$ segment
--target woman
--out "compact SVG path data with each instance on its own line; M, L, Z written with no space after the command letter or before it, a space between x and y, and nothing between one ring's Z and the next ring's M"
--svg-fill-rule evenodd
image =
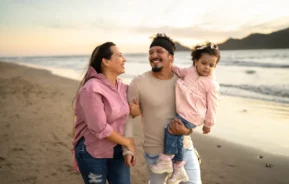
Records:
M130 113L130 108L126 96L127 86L116 78L125 71L124 65L126 60L113 42L107 42L95 48L90 59L89 68L80 85L80 89L76 97L75 112L76 117L74 139L73 143L75 151L75 158L84 181L86 184L91 183L105 184L107 179L109 183L118 184L130 184L130 172L124 161L122 154L122 146L135 153L135 144L133 139L123 137L124 126Z

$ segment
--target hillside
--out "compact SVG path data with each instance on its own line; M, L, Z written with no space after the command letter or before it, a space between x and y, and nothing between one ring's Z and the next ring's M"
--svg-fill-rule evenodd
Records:
M282 30L281 30L268 34L252 34L242 39L236 39L230 38L226 41L223 43L219 44L219 48L222 50L234 50L255 49L272 49L289 48L289 28L286 29Z

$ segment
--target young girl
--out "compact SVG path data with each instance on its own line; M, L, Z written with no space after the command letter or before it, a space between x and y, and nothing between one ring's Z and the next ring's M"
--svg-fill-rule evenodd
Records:
M180 120L186 127L192 130L195 127L203 125L203 133L208 134L215 122L216 110L219 100L219 85L214 75L214 70L220 59L220 52L217 46L209 42L204 45L198 45L194 47L191 54L193 63L192 67L181 69L175 66L171 69L180 77L176 84L176 109L177 113L176 118ZM167 181L168 184L177 184L188 181L188 177L184 168L183 153L183 135L179 136L176 136L169 133L168 126L165 131L164 154L160 154L159 160L150 168L153 173L158 173L173 172L172 176ZM172 157L174 161L172 165Z

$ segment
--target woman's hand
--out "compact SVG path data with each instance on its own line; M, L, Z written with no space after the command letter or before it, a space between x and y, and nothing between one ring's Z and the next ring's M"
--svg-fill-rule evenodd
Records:
M140 115L141 113L141 112L138 99L134 98L132 103L129 103L130 111L131 116L134 118Z
M124 154L124 159L127 166L130 167L134 166L136 163L136 159L135 155L130 154L126 154L125 156Z
M190 129L186 128L182 122L177 118L175 118L170 124L168 128L168 132L173 135L188 135L193 131Z
M127 149L133 153L135 155L136 150L136 146L134 141L133 138L125 138L127 139L127 143L124 145L126 148Z

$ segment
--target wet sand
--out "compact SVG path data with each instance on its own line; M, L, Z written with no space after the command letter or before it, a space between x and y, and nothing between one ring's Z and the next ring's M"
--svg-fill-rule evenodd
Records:
M71 134L73 113L71 103L76 91L78 85L78 81L56 76L45 70L36 69L18 65L5 63L0 62L0 105L1 109L0 114L1 118L0 129L0 184L13 183L49 184L53 183L58 184L73 184L82 183L81 176L72 169L71 164ZM281 156L270 154L266 152L236 144L223 140L215 138L213 134L208 136L204 136L196 132L192 136L194 143L200 154L202 159L201 167L203 183L208 184L289 184L289 158ZM131 174L132 184L138 184L147 183L147 171L143 157L142 141L143 137L141 125L137 117L134 124L134 135L137 145L137 165L131 169ZM224 104L220 111L220 115L218 121L230 121L227 117L227 113L233 113L236 118L245 121L252 121L252 114L241 112L241 110L233 108L236 104L229 102L238 101L238 98L230 97L223 97ZM281 110L276 112L276 107L266 103L252 107L250 103L257 104L253 100L248 100L247 105L252 108L247 108L249 112L261 106L265 111L258 111L258 113L272 113L272 117L288 118L288 108L280 106ZM221 110L226 107L228 110Z

